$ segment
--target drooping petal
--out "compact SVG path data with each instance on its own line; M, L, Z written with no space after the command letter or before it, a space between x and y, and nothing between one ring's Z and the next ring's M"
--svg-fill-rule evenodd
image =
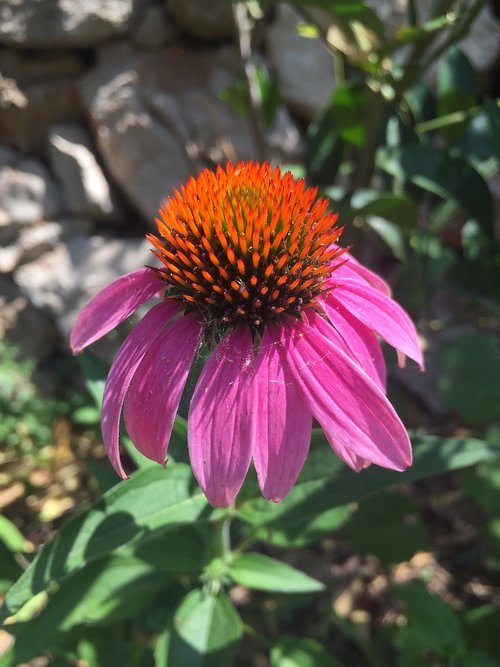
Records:
M363 265L349 252L345 252L339 259L342 261L347 260L343 265L336 269L333 275L334 279L341 276L353 280L360 280L370 285L387 296L392 296L392 290L389 284L378 275ZM332 262L335 265L337 261ZM332 245L339 247L335 244Z
M163 284L154 271L148 268L144 268L124 275L108 285L89 301L80 313L71 333L70 344L73 354L77 353L106 334L132 314L137 308L155 295L161 288Z
M316 318L316 325L325 337L332 337L331 328L337 333L336 342L340 338L341 348L351 356L359 365L379 386L382 390L386 391L386 371L384 357L378 340L373 331L360 322L356 317L352 316L349 312L340 302L330 299L328 293L325 298L318 299L332 326L330 327L326 322L322 323L321 318Z
M124 342L117 354L111 367L104 390L102 410L102 433L107 452L113 466L122 479L127 477L122 466L119 453L119 433L120 417L124 399L129 386L136 370L149 347L175 314L179 311L179 306L175 301L166 300L153 307L137 325Z
M329 296L329 303L340 302L353 315L399 351L417 362L422 370L424 369L423 355L415 326L403 308L393 300L372 287L354 281L342 279Z
M302 468L309 449L312 429L312 415L297 391L293 378L287 365L282 363L277 348L280 344L278 327L267 326L265 330L260 346L256 364L256 381L258 389L258 409L257 428L253 459L263 496L276 502L285 497L295 482Z
M145 456L161 464L165 463L166 453L173 425L187 377L201 338L203 327L197 314L192 313L182 317L160 333L143 357L126 394L124 412L127 431L136 448Z
M394 409L378 386L338 347L329 339L323 336L314 325L314 317L322 317L317 313L309 316L311 325L290 318L280 325L282 345L279 349L283 362L288 364L304 401L320 424L333 448L337 446L351 452L361 459L392 469L403 470L411 463L412 458L410 442L405 429Z
M208 360L201 374L192 397L188 419L188 439L190 459L194 474L211 504L217 507L226 507L233 502L242 484L249 467L254 446L259 407L257 401L258 394L254 376L255 370L252 335L248 327L241 325L233 330L218 346Z

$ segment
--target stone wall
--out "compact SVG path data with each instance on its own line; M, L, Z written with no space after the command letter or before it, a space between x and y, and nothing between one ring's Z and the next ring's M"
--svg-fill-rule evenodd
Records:
M204 167L231 160L254 158L257 150L249 120L221 98L242 76L230 2L221 0L0 0L0 331L39 359L47 358L67 337L79 307L96 291L118 275L152 261L144 236L161 201L178 185ZM291 162L300 159L303 148L302 133L316 113L327 103L335 84L331 59L322 41L301 36L295 27L300 18L286 3L276 3L266 15L255 16L255 56L277 78L283 103L266 135L269 159ZM477 67L489 68L500 47L496 22L497 47L476 48ZM379 9L387 12L390 1L378 0ZM387 17L391 25L399 20L396 10Z

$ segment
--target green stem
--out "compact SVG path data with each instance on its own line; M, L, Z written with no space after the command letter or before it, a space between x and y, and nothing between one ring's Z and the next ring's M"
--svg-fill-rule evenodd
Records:
M475 116L483 110L482 106L478 105L466 109L454 112L426 121L416 124L415 129L417 133L425 133L448 126L461 123ZM494 101L497 107L500 108L500 99Z
M471 26L485 3L485 0L476 0L466 15L465 19L457 24L455 29L450 30L450 33L448 37L437 49L430 53L421 70L424 71L446 51L451 46L466 36L469 31Z
M224 563L228 563L230 559L231 553L230 527L232 519L232 517L227 515L224 518L215 524L215 539L214 543L216 556L221 558Z

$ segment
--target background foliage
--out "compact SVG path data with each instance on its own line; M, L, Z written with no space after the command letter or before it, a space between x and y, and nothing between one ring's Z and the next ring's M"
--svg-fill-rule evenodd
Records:
M358 476L334 459L321 431L314 431L311 454L297 484L278 506L261 499L255 479L249 478L235 507L223 511L210 509L191 475L186 456L186 425L182 416L177 419L167 472L137 455L125 440L132 477L119 483L102 457L98 426L100 401L108 366L88 352L80 358L81 369L66 358L56 372L58 399L44 397L34 368L14 348L2 344L0 374L0 435L3 471L26 502L20 514L0 517L0 592L6 595L0 613L6 633L17 640L0 657L0 667L20 665L42 654L52 665L191 667L263 665L278 667L422 666L493 667L498 661L500 536L498 505L500 486L500 355L498 345L500 282L500 252L492 186L500 165L500 107L459 46L484 3L435 1L426 5L408 0L408 24L390 35L371 4L357 0L296 0L303 34L322 41L331 54L338 85L327 106L306 129L305 161L289 167L330 196L346 227L346 239L357 256L389 276L398 298L417 320L427 349L428 373L421 377L415 369L399 372L391 355L389 393L411 430L416 462L405 474L370 468ZM224 101L252 119L262 155L268 150L260 128L271 123L280 106L280 89L272 73L259 65L245 69L239 84L224 91ZM61 473L66 456L85 482L78 490ZM248 19L258 8L256 2L236 4ZM325 32L325 15L337 28ZM64 509L74 510L61 522Z

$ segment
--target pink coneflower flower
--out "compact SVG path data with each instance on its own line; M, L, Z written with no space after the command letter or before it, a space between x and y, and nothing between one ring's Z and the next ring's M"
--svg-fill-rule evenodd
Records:
M75 354L107 333L153 296L160 299L137 325L120 348L109 373L103 398L102 435L114 469L125 478L119 452L119 423L123 408L126 428L136 448L146 456L164 465L172 428L188 373L202 341L213 349L194 389L188 416L188 448L194 474L212 505L226 507L234 500L253 461L264 497L279 502L294 484L306 458L310 442L313 417L319 422L334 452L357 472L369 463L401 471L412 463L411 445L404 427L385 395L385 366L377 335L397 349L401 365L407 356L424 365L415 327L403 309L391 299L389 286L336 244L342 230L335 227L336 217L328 211L328 201L317 197L317 190L267 164L242 163L212 172L206 169L165 203L157 220L158 235L148 235L162 267L140 269L121 277L102 290L83 309L72 332L71 346Z

